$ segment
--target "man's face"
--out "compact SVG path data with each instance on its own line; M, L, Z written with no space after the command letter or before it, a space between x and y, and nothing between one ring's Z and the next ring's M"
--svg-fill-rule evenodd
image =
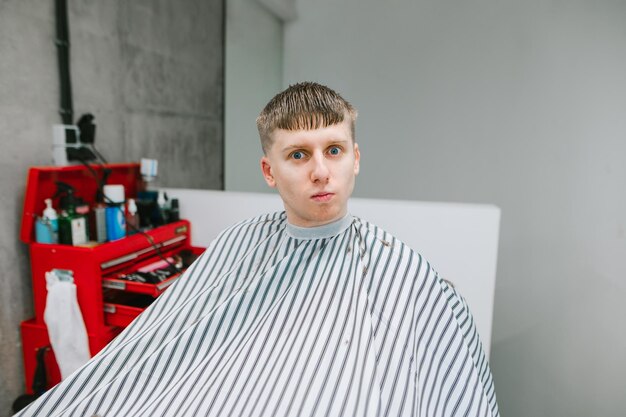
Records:
M277 189L284 203L288 221L295 226L310 227L326 224L341 218L347 213L347 202L353 190L355 178L359 171L360 156L357 144L352 141L349 120L320 129L291 131L277 129L272 134L273 142L267 153L261 160L261 166L264 177L269 186Z

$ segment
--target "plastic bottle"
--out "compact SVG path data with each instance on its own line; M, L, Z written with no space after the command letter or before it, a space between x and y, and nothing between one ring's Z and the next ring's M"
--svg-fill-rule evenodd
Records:
M129 197L127 204L127 210L128 214L126 219L127 233L129 236L139 231L140 224L139 220L138 209L134 199Z
M52 233L52 243L58 243L58 215L56 211L52 206L52 200L49 198L44 200L46 205L46 207L43 212L43 217L49 221L51 227Z
M170 201L169 220L170 224L172 222L179 221L180 219L179 206L179 200L176 198L172 198Z
M159 223L162 225L169 223L169 208L167 202L167 197L164 191L158 191L157 203L159 211L159 218L160 216Z
M114 184L112 185L105 185L103 189L106 205L106 209L105 213L106 217L107 241L112 241L120 239L126 236L126 223L124 209L124 185Z
M96 202L93 209L94 215L94 228L95 240L100 243L104 243L107 239L106 220L106 205L103 201L103 194L98 190L96 197Z
M95 203L93 207L92 225L93 235L97 243L103 243L107 241L106 218L106 205L104 201L104 194L103 187L98 187L95 196ZM107 184L108 178L112 171L108 168L103 168L102 179L102 185Z
M52 206L52 200L49 198L44 200L47 207L43 211L42 217L37 219L36 226L36 241L39 243L45 243L54 244L58 243L58 229L59 227L57 211Z

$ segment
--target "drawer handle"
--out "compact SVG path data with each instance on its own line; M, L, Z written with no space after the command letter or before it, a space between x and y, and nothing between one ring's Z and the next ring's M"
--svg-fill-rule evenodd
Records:
M102 286L105 288L121 290L126 290L126 283L124 282L108 280L104 280Z

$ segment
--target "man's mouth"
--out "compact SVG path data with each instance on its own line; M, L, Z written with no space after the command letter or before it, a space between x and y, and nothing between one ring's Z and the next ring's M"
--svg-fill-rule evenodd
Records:
M327 202L331 200L334 195L334 193L326 192L321 192L323 193L318 193L312 196L311 199L316 202Z

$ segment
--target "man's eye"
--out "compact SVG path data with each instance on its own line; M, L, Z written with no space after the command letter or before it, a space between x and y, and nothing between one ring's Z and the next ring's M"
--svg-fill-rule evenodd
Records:
M303 152L299 151L297 151L291 154L292 158L298 160L302 159L304 156Z
M335 146L329 149L329 154L335 156L340 154L341 153L341 149L339 147Z

